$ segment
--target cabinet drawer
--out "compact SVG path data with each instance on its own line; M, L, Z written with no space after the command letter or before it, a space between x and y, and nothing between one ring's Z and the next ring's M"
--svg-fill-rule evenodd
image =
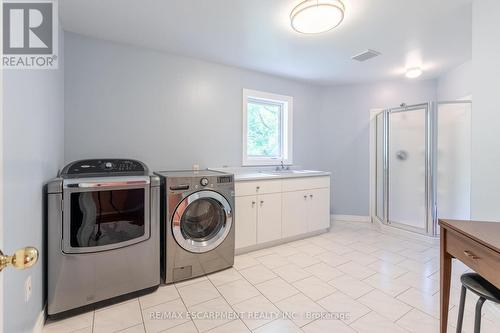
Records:
M447 230L447 239L446 246L447 252L481 275L490 282L495 285L500 285L500 275L495 269L499 264L498 254L492 250L473 240L465 237L455 232Z
M244 181L235 183L235 196L243 196L260 194L277 193L282 191L282 180L265 180L263 181Z
M295 191L318 188L323 188L330 187L330 176L321 176L319 177L309 177L289 179L284 179L282 187L284 192Z

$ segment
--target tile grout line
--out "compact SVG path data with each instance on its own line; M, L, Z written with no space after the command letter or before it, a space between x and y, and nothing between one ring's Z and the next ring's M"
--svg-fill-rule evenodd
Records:
M91 332L94 333L95 325L95 314L96 312L94 308L92 318L92 327Z
M409 310L392 322L396 323L410 312L415 309L413 306L409 306L410 308L410 310Z
M143 312L142 306L140 300L140 298L138 298L139 307L141 315L143 330L144 328L144 332L146 332L145 322ZM159 290L157 289L154 291L156 292Z
M187 312L189 311L189 310L181 295L179 291L179 288L174 284L176 283L172 283L178 294L180 299L184 306ZM188 323L190 320L197 331L199 333L200 333L199 329L198 328L194 322L192 318L189 318L189 319ZM179 325L174 326L175 327Z
M138 296L137 298L134 298L128 301L123 302L123 304L132 303L133 300L136 300L139 304L139 309L141 316L141 323L145 331L144 322L144 320L142 314L141 307ZM141 325L139 324L135 324L130 326L122 328L116 331L112 331L115 333L118 333L133 327ZM120 303L115 304L118 305L120 305ZM95 312L94 313L95 315Z
M193 283L179 288L184 288L200 283L202 283L206 281L210 282L215 288L219 294L220 294L219 290L213 284L210 280L210 279L207 278L206 280L203 280L199 282ZM196 306L201 304L215 299L219 297L220 296L218 296L211 298L197 303L191 304L190 307ZM184 300L183 300L178 288L176 287L178 293L184 304ZM188 308L186 304L185 303L186 308ZM232 282L234 282L233 280ZM174 284L175 286L175 283Z
M316 304L327 312L331 312L326 309L320 304L319 304L315 301L311 299L306 295L301 292L301 293L311 301ZM356 302L356 300L371 292L377 288L373 288L373 289L360 296L356 298L353 298ZM353 276L347 273L343 272L343 273L348 275L357 280L362 281L356 277ZM365 279L377 274L376 270L374 273L366 277ZM352 298L348 295L347 295L337 288L336 288L339 292L347 296L348 297ZM296 295L294 295L292 296L290 296L282 300L280 300L280 302L284 300L288 299L294 296ZM332 296L330 295L332 294L328 295L319 299L318 301L327 297ZM355 261L351 260L345 263L346 264ZM293 283L306 279L305 277L304 279L298 280ZM368 307L367 308L371 310L367 314L371 312L372 311L374 311ZM305 268L312 266L314 264L304 267ZM386 295L392 298L391 296L384 293L384 295ZM357 319L357 320L361 318L361 317ZM412 309L408 310L411 311L411 310ZM412 308L411 305L410 307ZM305 326L308 324L304 325ZM342 263L341 265L343 265ZM338 266L340 266L339 264ZM334 266L333 268L335 268ZM314 322L313 320L312 322ZM293 287L293 284L292 285Z
M168 328L164 330L159 331L158 333L166 332L170 330L180 326L188 323L192 321L185 321L187 322L180 323ZM197 331L198 332L199 332L195 324L193 322L193 325ZM145 332L148 332L146 329Z
M417 310L418 312L418 309L415 309L415 308L411 310L410 311L400 318L395 322L394 321L395 325L396 325L400 328L406 331L407 332L412 333L411 331L401 325L401 323L399 323L400 320L410 312L414 310Z
M239 319L245 326L250 331L248 332L252 332L252 331L247 325L240 317L238 313L224 296L210 279L208 279L213 286L218 292L224 300L230 307L236 315L238 319L232 320L234 321ZM220 327L229 323L233 321L229 321L229 322L222 324L211 329L212 330L218 327ZM241 278L247 281L247 282L251 284L250 282L246 280L244 276L238 271L238 273L243 277ZM260 293L260 292L256 287L255 289ZM257 297L259 296L254 296Z
M398 297L412 288L412 286L409 286L408 288L394 296L393 298L398 299ZM399 300L403 302L405 301Z
M249 281L242 275L245 280L258 290L261 295L274 306L282 313L283 312L275 303L270 300L257 289L254 284L253 284ZM319 306L323 309L329 312L319 304L318 304L314 301L304 294L299 290L299 293L293 295L285 298L279 301L280 302L295 296L299 294L301 294L308 298L311 301ZM276 318L268 323L267 323L263 325L259 327L261 327L277 320ZM243 301L242 302L233 304L236 305L241 303L245 301ZM294 323L297 327L301 328L300 326ZM315 264L311 264L311 265L305 267L309 267ZM285 280L285 281L293 286L292 284ZM300 267L294 264L296 266L300 268L302 267ZM256 297L251 297L254 298L259 296L254 296ZM281 278L280 276L277 277ZM248 300L252 298L247 299ZM262 281L265 282L267 281ZM231 304L230 305L232 308Z
M369 308L367 308L371 311L369 311L365 314L354 320L350 323L348 324L346 324L354 330L357 331L357 330L352 327L351 326L351 325L360 320L364 317L368 315L373 312L373 310Z

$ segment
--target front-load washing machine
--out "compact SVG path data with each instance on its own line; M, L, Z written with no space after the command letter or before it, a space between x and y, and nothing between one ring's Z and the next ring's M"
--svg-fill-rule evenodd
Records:
M219 172L205 170L203 171L173 171L157 172L161 179L161 209L162 213L161 234L161 263L162 279L167 284L200 276L231 267L234 262L235 244L234 221L234 188L233 175Z

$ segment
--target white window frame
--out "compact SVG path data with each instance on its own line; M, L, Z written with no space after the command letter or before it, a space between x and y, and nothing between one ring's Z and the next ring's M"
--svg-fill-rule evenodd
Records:
M293 97L284 95L280 95L261 91L247 89L243 89L243 108L242 155L242 166L257 166L280 165L283 160L284 165L289 165L293 164ZM277 103L282 105L281 134L281 148L280 157L275 158L265 157L252 157L247 155L247 124L248 120L247 113L247 107L249 99L266 102Z

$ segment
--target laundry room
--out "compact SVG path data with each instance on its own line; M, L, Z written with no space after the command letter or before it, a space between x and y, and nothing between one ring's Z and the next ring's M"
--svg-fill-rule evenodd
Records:
M497 332L500 325L500 264L499 156L497 88L500 83L500 4L494 0L145 0L2 0L2 30L0 182L0 333L155 332L254 332L361 332Z

